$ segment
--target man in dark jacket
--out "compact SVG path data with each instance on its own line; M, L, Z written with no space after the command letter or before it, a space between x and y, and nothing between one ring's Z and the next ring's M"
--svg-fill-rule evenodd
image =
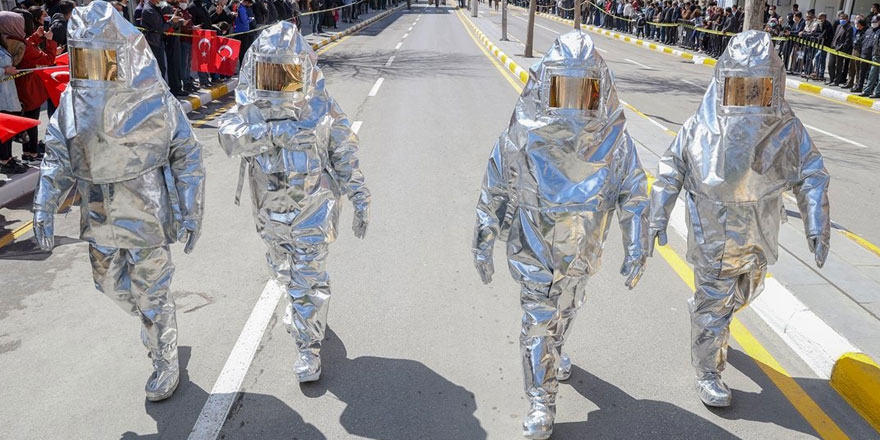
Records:
M201 0L191 0L186 10L192 18L193 26L197 26L202 29L210 29L212 24L210 15Z
M860 18L855 21L855 26L852 50L851 54L856 57L860 57L866 33L868 29L867 24L864 19ZM863 64L857 60L852 60L851 58L849 65L849 77L847 83L842 87L846 89L853 89L860 81L861 65ZM859 89L857 93L862 92Z
M144 29L146 39L156 59L163 77L167 75L167 67L165 59L165 49L163 37L164 33L171 28L169 24L165 22L163 17L162 12L158 6L160 0L149 0L144 5L142 11L140 24Z
M871 65L865 86L861 96L873 98L880 98L880 66L876 65ZM872 19L871 27L876 35L874 41L872 52L872 61L876 63L880 63L880 16L876 15Z
M67 46L67 23L71 16L75 5L74 1L64 0L57 7L58 12L53 16L53 20L49 29L52 33L53 37L52 39L60 46Z
M259 0L255 0L250 7L248 12L250 12L254 18L252 29L262 26L268 23L268 12L263 1Z
M841 17L833 38L831 47L837 51L848 54L852 51L853 37L853 31L852 26L849 22L847 14L843 13L839 16ZM837 86L845 83L849 65L848 59L840 56L831 55L828 66L829 72L829 79L826 84Z
M880 38L880 16L875 15L871 20L871 25L865 32L864 40L861 47L860 58L867 60L872 60L876 51L875 46ZM853 93L862 93L864 85L871 69L871 64L864 62L860 62L860 70L857 82L852 90Z

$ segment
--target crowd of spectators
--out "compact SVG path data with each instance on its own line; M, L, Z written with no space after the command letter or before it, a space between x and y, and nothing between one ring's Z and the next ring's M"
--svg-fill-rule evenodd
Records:
M142 30L172 93L181 97L226 80L224 76L194 71L191 62L192 33L196 30L213 30L219 35L241 40L240 60L260 28L285 20L295 21L299 26L301 15L308 15L312 33L321 33L326 28L336 28L339 22L355 23L361 14L396 6L399 0L139 0L132 14L127 0L119 0L110 2L124 17ZM11 11L0 11L0 112L38 120L44 106L50 118L55 109L44 84L38 76L20 70L55 65L55 57L67 51L67 23L76 4L69 0L16 0L16 8ZM45 149L36 126L0 145L0 174L18 174L40 165ZM13 157L12 142L22 143L21 159Z
M880 66L871 63L880 63L880 4L875 3L867 13L851 16L840 10L832 23L823 11L818 14L812 9L803 13L795 3L785 18L776 13L776 6L766 4L764 14L764 29L774 37L777 51L783 59L789 75L797 75L809 80L824 81L826 85L837 87L865 97L880 98ZM653 1L631 0L583 0L581 16L583 23L631 34L670 45L676 45L717 58L725 49L732 35L743 30L745 13L736 6L721 7L713 0L661 0ZM574 0L538 0L538 10L570 19L574 18ZM528 0L514 0L513 4L528 7Z

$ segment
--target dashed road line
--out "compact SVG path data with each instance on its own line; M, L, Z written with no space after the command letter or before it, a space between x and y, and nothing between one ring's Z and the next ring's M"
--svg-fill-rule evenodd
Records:
M385 67L390 67L393 62L395 58L396 57L392 55L387 61L385 65Z
M358 133L363 123L363 121L354 121L351 126L351 130L356 134Z
M685 79L682 79L682 82L686 83L695 87L702 88L702 87L695 83Z
M267 283L261 295L251 313L222 370L188 438L190 440L214 440L218 437L243 381L246 375L272 316L283 293L283 289L273 280Z
M624 60L631 63L646 69L651 70L657 70L657 69L635 61L628 58L624 58Z
M408 32L411 32L412 31L414 26L410 26L408 29Z
M608 50L593 46L596 48L596 49L602 53L607 53L608 51Z
M818 128L810 125L804 124L805 127L809 129L817 132L824 135L834 138L838 140L843 141L860 148L869 148L867 145L854 141L832 133Z
M394 50L399 50L402 45L402 42L400 42L395 46Z
M380 77L381 78L378 78L376 82L371 89L368 94L369 97L373 97L377 94L379 89L384 81L384 78Z
M407 33L403 35L402 40L407 38L409 34L410 33Z

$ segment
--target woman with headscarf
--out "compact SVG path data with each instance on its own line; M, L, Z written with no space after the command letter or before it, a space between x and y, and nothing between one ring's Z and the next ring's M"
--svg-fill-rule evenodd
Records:
M30 69L40 66L49 66L54 64L58 45L45 32L43 27L38 27L33 34L27 37L25 31L25 16L14 12L0 11L0 40L3 46L12 56L14 66L19 70ZM33 74L26 74L15 79L16 88L21 105L23 118L39 119L40 108L48 98L48 92L39 77ZM29 139L23 146L22 160L26 162L39 163L42 159L42 155L37 150L38 129L35 127L27 131ZM40 43L45 43L46 51L40 50Z

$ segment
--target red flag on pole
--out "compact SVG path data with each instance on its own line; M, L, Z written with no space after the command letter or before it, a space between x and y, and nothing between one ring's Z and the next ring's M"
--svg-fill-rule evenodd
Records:
M34 71L40 78L43 82L45 86L50 98L56 107L58 105L61 94L66 88L70 80L69 67L65 65L54 68L38 70Z
M234 75L236 70L240 48L240 41L222 37L215 37L215 47L217 47L217 51L215 55L214 71L220 75L229 76Z
M55 65L58 66L68 66L69 64L69 52L63 54L56 57L55 61Z
M193 29L193 33L191 53L191 62L192 70L198 72L213 73L215 61L214 60L216 53L216 31L212 30Z
M16 135L26 130L39 125L40 123L38 120L0 113L0 142L6 142L13 138Z

